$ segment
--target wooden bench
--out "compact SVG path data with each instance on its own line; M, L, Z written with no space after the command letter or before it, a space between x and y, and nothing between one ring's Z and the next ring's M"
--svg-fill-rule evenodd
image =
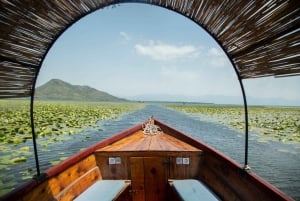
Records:
M91 186L76 198L74 201L99 201L97 200L106 201L111 201L116 200L119 196L121 194L130 186L130 181L128 180L99 180Z
M200 181L193 179L185 179L183 180L169 180L169 183L172 188L177 194L180 200L189 201L217 201L221 200L210 190L202 183Z

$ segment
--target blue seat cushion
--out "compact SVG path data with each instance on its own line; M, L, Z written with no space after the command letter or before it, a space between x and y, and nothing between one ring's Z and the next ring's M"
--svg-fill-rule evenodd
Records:
M219 201L220 199L211 191L203 184L199 181L194 179L186 179L184 180L170 180L170 183L174 188L181 198L182 200L187 201Z
M119 194L121 192L129 185L127 180L101 180L97 182L96 182L74 200L75 201L99 201L97 200L106 201L111 201L115 199Z

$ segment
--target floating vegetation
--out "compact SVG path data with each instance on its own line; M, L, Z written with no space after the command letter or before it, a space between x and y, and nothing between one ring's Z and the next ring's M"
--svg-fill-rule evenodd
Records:
M19 163L26 162L27 159L24 157L19 157L11 159L11 162L14 163Z
M54 143L58 144L66 140L70 140L72 136L82 132L88 129L93 129L96 131L100 131L103 129L98 126L98 122L109 119L115 119L122 114L142 108L143 104L132 103L84 102L65 102L43 101L36 101L34 105L34 110L35 132L37 138L45 138L38 141L39 145L45 150L47 150L48 145ZM28 139L32 139L31 125L30 121L29 104L29 100L0 100L0 110L1 114L0 119L0 149L2 153L10 152L12 150L5 145L8 144L18 147L19 144L25 143ZM30 154L29 147L23 147L14 151L16 159L20 155L26 155ZM18 160L13 160L16 162L22 162L25 160ZM87 139L91 136L86 136L85 139Z
M58 164L63 161L67 159L69 157L62 157L60 158L58 159L60 160L50 161L50 164L53 166Z
M251 106L248 108L249 114L249 131L255 131L265 136L269 136L271 138L277 141L288 142L300 142L300 107L281 107ZM168 105L167 107L183 112L188 113L195 114L199 114L202 120L211 121L216 121L232 128L239 130L243 132L245 128L244 127L244 108L241 106L236 106L192 105Z
M142 104L126 103L110 103L88 102L61 102L39 101L35 101L34 108L35 131L37 137L42 137L53 136L52 140L54 140L60 135L74 135L81 132L86 129L91 128L97 129L97 123L102 120L115 119L120 115L127 112L141 108ZM29 101L25 100L0 100L0 110L1 114L0 119L0 142L16 145L26 142L28 139L32 139L29 108Z
M23 171L19 172L21 174L22 178L22 180L27 180L33 178L32 174L34 174L32 172L34 171L30 168L29 168Z
M54 166L60 163L62 161L56 160L58 161L50 161L50 163L53 167Z
M0 187L1 185L0 191L0 195L3 195L9 192L13 189L12 186L16 186L18 184L17 180L16 180L14 175L10 175L0 174Z

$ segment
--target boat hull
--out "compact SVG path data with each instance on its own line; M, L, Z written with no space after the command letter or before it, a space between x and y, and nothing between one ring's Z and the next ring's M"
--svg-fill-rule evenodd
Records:
M155 119L155 124L160 127L163 133L156 136L144 136L141 132L142 124L137 125L102 141L76 154L65 161L51 168L45 172L45 177L40 180L33 180L26 183L1 199L2 200L33 200L72 200L79 196L97 181L106 180L129 180L131 183L130 187L119 196L117 200L157 200L180 200L169 184L169 180L194 179L200 181L204 184L221 200L261 200L265 201L272 200L294 200L261 178L251 171L245 171L242 166L227 156L202 142L191 137Z

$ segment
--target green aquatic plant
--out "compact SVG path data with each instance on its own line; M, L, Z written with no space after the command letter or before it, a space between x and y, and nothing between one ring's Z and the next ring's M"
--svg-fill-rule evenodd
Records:
M263 135L267 135L273 140L285 142L300 142L300 107L283 107L251 106L248 108L249 114L249 130L257 132ZM227 126L243 132L245 128L244 117L244 108L241 106L234 106L212 105L167 105L166 107L179 111L186 113L193 114L198 114L201 120L208 121L215 121L223 124Z
M102 120L113 119L124 113L132 111L143 107L143 104L129 103L113 103L91 102L70 102L36 101L34 105L34 116L36 137L44 137L56 135L62 135L66 134L73 135L79 133L88 128L97 128L97 123ZM0 110L1 114L0 119L0 142L17 145L25 142L29 139L32 139L31 125L29 113L29 100L0 100Z

